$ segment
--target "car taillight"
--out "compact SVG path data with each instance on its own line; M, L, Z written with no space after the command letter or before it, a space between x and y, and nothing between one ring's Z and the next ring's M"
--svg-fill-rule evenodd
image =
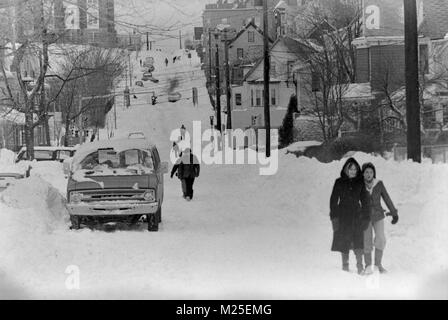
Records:
M155 191L153 190L149 190L144 192L143 197L145 201L154 202L155 200Z

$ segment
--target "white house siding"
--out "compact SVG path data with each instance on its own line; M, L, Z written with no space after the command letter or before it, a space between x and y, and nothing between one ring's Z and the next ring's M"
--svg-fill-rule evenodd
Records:
M229 47L229 60L232 65L236 63L240 60L249 61L255 61L263 56L263 37L253 26L249 26L238 38L233 41ZM248 32L254 32L254 42L248 42ZM238 59L238 49L243 49L243 59Z

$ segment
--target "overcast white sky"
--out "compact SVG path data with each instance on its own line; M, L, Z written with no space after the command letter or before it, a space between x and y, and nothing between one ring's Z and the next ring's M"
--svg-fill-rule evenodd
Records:
M192 37L194 26L202 26L202 13L207 3L216 3L216 0L115 0L117 28L119 32L128 32L121 25L121 21L139 26L141 31L148 31L155 39L166 38L169 40L158 41L157 45L163 45L175 48L179 46L179 30L182 30L183 37L189 36ZM176 39L169 39L171 37L176 37ZM141 27L146 25L147 28Z

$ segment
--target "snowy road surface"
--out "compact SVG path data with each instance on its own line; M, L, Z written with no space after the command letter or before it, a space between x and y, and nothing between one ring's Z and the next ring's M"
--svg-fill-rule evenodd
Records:
M158 233L147 232L145 224L135 228L120 226L111 229L70 231L65 205L65 181L60 164L36 164L31 178L19 182L2 193L0 204L0 298L47 298L70 299L86 298L123 299L134 298L227 299L250 298L254 299L347 298L448 298L448 254L446 248L448 241L448 165L399 163L359 153L355 155L359 162L372 161L377 167L378 175L384 182L399 211L401 221L395 226L386 221L387 245L383 262L389 274L369 278L343 272L339 255L330 251L332 233L329 218L329 198L334 180L338 177L344 160L323 165L314 159L297 158L280 150L278 173L271 176L259 176L258 165L203 165L195 186L195 199L188 203L182 200L179 181L165 176L165 198L163 206L163 222ZM146 97L139 97L129 109L117 108L117 130L113 130L114 136L126 136L129 131L142 131L159 146L163 160L167 161L171 145L169 139L171 131L183 124L191 131L193 121L202 121L203 129L207 128L212 113L200 70L185 63L176 68L161 66L164 56L156 57L156 63L163 72L153 73L162 83L176 71L181 72L181 90L184 99L176 103L161 102L155 106L149 106ZM194 107L191 100L186 100L194 86L199 88L200 106ZM108 135L105 129L100 135L103 139Z

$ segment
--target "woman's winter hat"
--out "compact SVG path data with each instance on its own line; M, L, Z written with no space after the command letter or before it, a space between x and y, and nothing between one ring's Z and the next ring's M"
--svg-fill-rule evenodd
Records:
M374 165L372 164L374 163L369 162L362 165L362 174L364 174L365 170L369 168L372 169L374 176L375 179L376 177L376 169Z
M341 171L341 177L348 177L348 170L353 163L357 169L357 177L359 178L361 175L361 168L358 162L352 157L345 162L345 163Z

